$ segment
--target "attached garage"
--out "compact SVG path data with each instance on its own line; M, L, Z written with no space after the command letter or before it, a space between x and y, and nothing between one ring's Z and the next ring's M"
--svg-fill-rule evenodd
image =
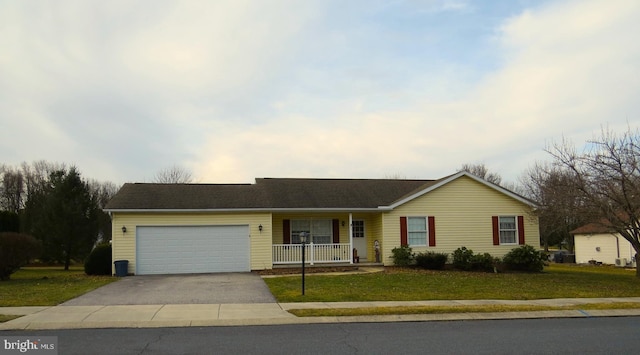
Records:
M223 226L139 226L136 230L136 275L154 274L212 273L219 272L245 272L250 271L250 234L248 225L227 225Z

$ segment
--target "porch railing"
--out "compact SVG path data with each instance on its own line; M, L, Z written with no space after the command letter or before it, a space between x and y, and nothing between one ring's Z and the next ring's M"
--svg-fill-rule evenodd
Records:
M305 245L305 263L312 265L315 263L340 263L351 262L351 251L349 243L333 244L316 244L310 243ZM290 264L301 263L302 244L276 244L272 246L273 256L273 264Z

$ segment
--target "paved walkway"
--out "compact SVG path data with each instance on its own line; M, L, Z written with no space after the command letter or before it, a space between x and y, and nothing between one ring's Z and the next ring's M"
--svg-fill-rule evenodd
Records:
M251 304L202 304L79 306L31 307L0 307L0 314L25 316L0 324L0 330L17 329L27 330L44 329L109 328L187 327L192 326L226 326L326 323L362 322L438 321L458 320L582 317L625 316L640 316L640 309L596 310L568 310L525 312L467 313L331 317L296 317L286 311L291 309L312 308L346 308L412 306L480 305L495 304L524 305L528 304L554 306L578 305L590 303L640 302L640 297L623 298L551 299L522 301L506 300L465 300L443 301L381 302L255 303Z

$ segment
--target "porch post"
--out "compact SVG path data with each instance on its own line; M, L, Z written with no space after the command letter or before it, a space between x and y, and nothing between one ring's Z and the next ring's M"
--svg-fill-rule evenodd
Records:
M353 220L352 213L349 213L349 225L348 223L349 229L349 260L350 264L353 264L353 230L352 226Z
M309 245L310 263L310 265L314 265L315 259L315 250L314 245L312 239L311 242L307 245Z

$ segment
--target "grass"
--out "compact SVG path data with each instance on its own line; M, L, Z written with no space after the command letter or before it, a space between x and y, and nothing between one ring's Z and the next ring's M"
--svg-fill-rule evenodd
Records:
M497 274L454 271L433 271L410 269L390 268L381 273L345 275L340 276L322 275L308 275L305 280L305 296L301 296L301 277L285 277L264 279L279 302L346 302L369 301L459 300L496 299L524 300L552 298L634 297L640 296L640 281L635 276L635 271L605 266L580 266L564 264L552 264L541 273L530 274L522 273L503 273Z
M109 276L86 276L82 267L72 267L69 271L65 271L60 267L26 267L11 275L11 280L0 282L0 307L15 306L53 306L81 295L92 290L117 280L116 278Z
M0 314L0 323L6 322L11 320L14 319L21 317L20 315L4 315Z
M352 308L316 309L292 309L287 311L299 317L341 316L385 315L427 314L464 313L507 312L550 311L548 310L583 310L606 309L635 309L640 308L640 303L628 302L623 302L619 303L598 303L577 305L563 306L523 305L485 305L463 306L428 306L374 307Z

